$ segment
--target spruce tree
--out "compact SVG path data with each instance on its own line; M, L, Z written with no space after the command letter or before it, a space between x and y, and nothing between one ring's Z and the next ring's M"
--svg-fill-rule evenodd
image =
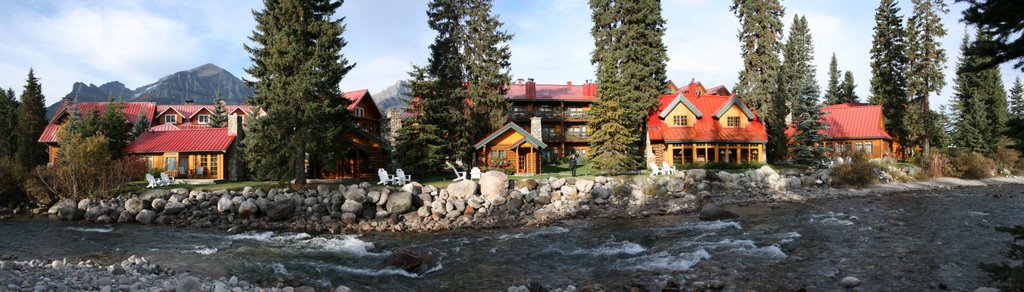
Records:
M340 51L347 44L342 37L345 28L343 18L331 19L343 3L338 1L320 0L305 1L295 0L264 0L264 9L252 12L257 24L250 38L254 44L244 46L251 55L253 66L245 70L254 80L246 80L246 84L254 89L254 95L247 101L267 113L249 124L251 129L243 141L246 150L245 159L258 178L284 181L293 179L296 184L306 184L306 161L316 159L331 164L348 150L347 134L354 128L351 115L347 109L349 101L340 97L339 83L352 67Z
M842 74L842 72L838 70L838 60L834 52L830 62L829 73L829 77L828 86L825 93L825 100L828 105L840 104L840 83L839 79Z
M859 102L859 98L856 94L855 89L856 89L856 85L851 71L844 72L844 77L843 81L839 84L838 99L838 103L854 103Z
M952 142L958 147L986 153L990 152L990 142L986 138L986 126L989 122L988 111L982 97L978 95L979 78L976 73L964 71L964 68L977 61L974 57L961 55L957 64L957 73L954 79L954 99L953 106L957 114L954 124L955 129L952 133ZM965 33L961 46L961 52L965 52L970 48L969 37Z
M900 11L895 0L882 0L876 10L874 33L871 49L871 69L870 92L869 103L881 105L884 116L885 129L899 142L906 141L907 132L904 126L904 119L907 110L906 79L906 71L907 61L905 32Z
M13 158L15 154L18 144L17 140L18 124L18 108L19 104L13 89L4 90L0 89L0 158L4 157Z
M507 85L511 79L510 64L511 51L508 44L512 39L514 35L502 30L503 24L496 15L492 15L493 0L472 0L467 2L467 11L466 27L468 31L463 51L465 56L468 86L467 91L473 103L473 116L472 123L477 126L474 130L472 141L476 141L505 124L507 120L506 113L510 107L510 102L506 99Z
M1009 92L1009 109L1010 117L1019 119L1024 117L1024 83L1023 85L1019 76L1014 79L1015 80Z
M988 111L985 137L989 142L991 150L994 151L996 147L1005 145L1007 140L1004 134L1007 129L1007 125L1009 118L1008 105L1006 92L1001 73L998 67L987 67L979 65L991 62L991 56L969 54L975 48L993 46L993 41L991 32L987 31L983 28L979 28L976 32L976 38L967 54L973 56L974 62L970 63L977 65L971 68L984 68L979 70L969 70L976 73L978 85L975 94L982 99L982 103L986 106ZM966 70L969 68L962 68Z
M819 89L816 81L812 74L808 74L799 82L802 88L798 94L799 98L795 106L793 118L793 123L795 127L795 133L792 138L797 144L792 148L795 153L793 160L795 163L816 166L822 166L826 159L825 154L828 150L823 144L824 140L828 138L828 135L821 132L830 128L823 119L823 114L821 111L821 104L819 101Z
M133 140L137 138L146 131L149 127L150 120L149 119L146 112L142 112L139 116L134 125L131 132L131 139Z
M788 114L794 114L801 98L800 93L804 86L805 79L809 74L814 81L815 79L815 67L813 64L813 59L814 49L813 42L805 16L796 15L790 28L790 32L783 51L784 59L780 76L779 91L786 99ZM815 80L815 88L818 88Z
M907 110L908 114L904 121L908 134L907 141L903 142L903 146L912 148L920 144L925 155L929 154L932 130L936 128L934 124L935 118L929 107L929 98L931 93L939 94L945 83L943 70L947 59L945 51L941 46L940 40L947 33L941 22L940 14L948 13L948 8L942 0L912 0L913 6L913 11L907 23L907 94L910 99Z
M113 158L119 158L124 155L123 150L130 141L130 136L131 130L124 113L124 103L115 101L110 97L104 108L98 122L98 132L107 138L107 145Z
M18 125L16 161L26 169L31 169L35 166L45 164L48 159L45 146L37 142L39 138L46 126L47 122L45 118L45 98L42 92L42 86L34 74L34 70L30 69L21 97L20 104L18 108Z
M786 127L785 116L788 111L785 107L786 99L779 91L777 83L781 64L779 58L783 28L781 19L784 14L784 7L776 0L734 0L730 10L739 18L741 26L739 36L744 67L739 76L735 91L737 96L743 99L745 104L751 107L765 124L768 136L767 157L770 162L782 160L787 154L787 139L784 133Z
M215 91L214 101L215 105L208 124L207 126L211 128L222 128L227 126L228 115L223 98L221 95L220 90Z

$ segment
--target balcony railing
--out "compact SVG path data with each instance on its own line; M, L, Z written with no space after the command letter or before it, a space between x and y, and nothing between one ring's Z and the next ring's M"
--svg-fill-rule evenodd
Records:
M587 134L585 133L572 132L570 133L566 133L565 136L565 140L568 141L586 141L587 139Z
M564 117L565 119L578 120L585 119L589 119L590 116L589 112L565 112Z

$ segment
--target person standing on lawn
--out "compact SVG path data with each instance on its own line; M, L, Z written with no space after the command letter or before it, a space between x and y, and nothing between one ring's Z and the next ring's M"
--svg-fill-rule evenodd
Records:
M569 165L571 169L572 172L572 176L575 177L576 175L576 169L578 166L578 158L577 154L572 154L570 157Z

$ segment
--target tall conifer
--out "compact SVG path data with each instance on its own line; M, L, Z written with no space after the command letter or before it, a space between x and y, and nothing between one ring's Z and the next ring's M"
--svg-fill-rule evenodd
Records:
M783 25L781 19L784 14L784 8L778 0L734 0L730 10L739 18L741 28L738 36L740 41L744 67L740 73L735 92L746 104L756 111L758 116L765 124L768 135L767 157L770 162L781 161L787 153L787 139L784 134L786 126L785 116L788 111L785 107L786 99L779 91L777 83L781 64L779 56L782 48Z
M493 0L470 0L467 4L467 11L466 28L468 32L464 49L466 72L468 84L467 88L470 98L473 102L473 123L477 126L474 130L472 141L476 141L505 124L507 120L506 113L510 107L510 102L506 99L507 85L511 78L509 71L510 65L511 50L508 44L512 39L514 35L502 30L503 24L496 15L492 15Z
M855 89L856 89L856 85L851 71L844 72L844 77L843 81L839 84L838 99L838 103L854 103L859 102L859 98L856 94Z
M343 2L326 0L264 0L264 9L252 12L257 24L250 38L254 44L245 46L254 64L245 70L255 79L246 81L247 85L254 88L254 95L247 101L267 114L254 119L244 140L247 162L256 175L262 179L291 180L300 185L306 183L306 162L315 159L331 164L347 151L346 134L354 128L351 115L347 109L349 101L340 97L339 83L354 65L349 63L340 52L346 43L342 36L345 29L342 18L333 18Z
M111 96L107 102L102 113L97 122L99 128L98 130L103 136L107 138L107 145L113 158L118 158L124 155L123 150L131 140L129 124L124 113L124 102L115 101Z
M908 106L908 114L904 121L909 134L907 140L902 144L906 147L912 147L920 145L926 155L930 152L931 137L937 127L933 124L936 119L934 112L929 109L929 98L931 93L940 93L941 89L945 84L945 76L943 72L947 58L945 51L941 46L940 40L947 33L941 22L940 14L948 13L948 8L942 0L912 0L913 6L913 11L907 23L907 94L910 99Z
M801 91L805 85L805 79L809 75L815 83L815 89L817 90L815 66L813 64L813 59L814 49L812 37L810 33L807 21L805 16L795 15L793 21L783 52L784 59L780 76L779 91L786 99L788 114L795 112L801 98ZM814 98L819 98L816 94Z
M1015 78L1015 80L1009 92L1009 111L1011 118L1024 118L1024 83L1023 85L1019 76Z
M903 25L903 20L896 0L881 0L875 15L875 21L874 34L870 52L871 58L870 103L881 105L885 118L885 129L898 141L906 141L907 132L904 126L904 118L907 110L906 77L907 60L905 32Z
M19 104L13 89L4 90L0 89L0 157L8 157L13 158L17 148L18 142L17 138L18 128L18 108Z
M840 77L842 74L842 72L838 70L838 60L834 52L830 62L829 70L828 83L827 88L825 94L825 100L827 104L832 105L840 103L839 101L840 97Z
M793 148L795 154L793 159L795 163L817 166L821 166L824 162L827 149L822 143L829 135L820 132L829 129L829 125L824 122L819 99L819 88L816 79L813 78L813 74L808 74L799 82L802 88L798 94L799 97L795 106L793 120L795 131L792 139L797 143Z
M223 97L222 97L219 89L215 92L214 101L215 105L208 124L207 126L211 128L222 128L227 126L228 115Z
M991 147L1001 146L1006 144L1007 140L1004 134L1007 129L1007 125L1009 118L1008 106L1006 90L1002 80L1002 76L998 67L982 66L982 65L990 62L993 57L989 56L969 54L969 52L983 49L977 49L991 46L994 44L991 33L983 28L979 28L976 32L976 38L972 45L967 54L973 56L975 60L973 68L983 68L969 71L976 71L978 86L976 89L976 95L982 99L982 103L988 108L987 121L985 136Z
M34 70L30 69L21 97L20 104L18 108L18 128L16 161L26 169L30 169L38 165L45 164L48 160L45 147L43 144L37 142L45 127L47 122L45 118L45 98L42 92L42 86L34 74Z
M973 63L977 62L977 58L961 54L957 64L957 73L954 79L954 100L953 105L957 114L954 121L955 131L952 132L952 141L956 146L982 152L990 152L990 142L986 138L986 133L989 113L983 99L979 94L978 88L980 80L976 73L962 70ZM971 45L968 37L965 33L961 46L961 52L967 52Z

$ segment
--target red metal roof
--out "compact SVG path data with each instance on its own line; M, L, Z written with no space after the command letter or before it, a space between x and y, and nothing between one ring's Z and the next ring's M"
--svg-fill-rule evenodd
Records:
M153 153L176 152L225 152L237 136L230 135L227 128L208 128L206 129L190 129L159 131L147 131L142 134L125 148L125 153Z
M350 105L348 106L348 110L354 110L356 106L363 97L368 95L368 89L362 89L360 90L344 92L343 95L346 98L351 101Z
M721 110L734 95L724 96L709 94L704 94L699 97L694 94L681 94L703 114L692 126L680 127L670 127L659 117L659 113L669 106L678 95L661 95L658 109L651 112L648 119L648 131L651 141L664 141L669 143L686 142L710 142L763 143L767 142L767 136L763 123L755 116L745 128L722 127L718 120L714 119L713 115ZM676 106L684 106L681 102Z
M821 132L830 136L829 139L885 139L892 140L892 138L884 129L882 110L881 106L877 105L858 103L844 103L821 108L824 121L829 125L829 129ZM790 125L786 132L786 136L792 136L795 131L794 125Z
M149 119L153 119L156 107L156 103L152 102L123 102L123 109L127 122L133 125L138 119L141 114L145 113ZM57 143L56 132L60 127L58 124L62 122L68 113L69 105L61 105L54 114L44 131L39 137L38 142L45 143ZM106 107L107 102L76 102L72 104L77 106L79 113L84 114L94 109L98 110L102 114Z
M201 105L193 104L191 105L162 105L156 106L156 113L161 114L170 109L172 109L182 115L187 119L191 119L194 115L198 113L203 109L205 109L211 113L215 111L216 105ZM248 105L225 105L225 111L229 114L233 113L236 109L242 109L247 114L251 115L253 107Z
M592 83L586 83L581 85L561 84L535 84L535 97L529 97L527 94L527 87L530 82L520 84L520 83L510 84L506 96L510 100L553 100L576 101L594 101L597 99L596 94L596 84ZM589 85L591 90L586 90Z

